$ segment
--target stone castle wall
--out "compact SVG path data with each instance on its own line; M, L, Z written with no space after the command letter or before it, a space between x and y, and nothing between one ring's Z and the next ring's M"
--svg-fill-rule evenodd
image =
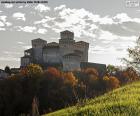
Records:
M22 57L21 61L21 65L22 65L28 62L25 61L28 61L30 63L38 63L42 64L51 63L57 63L63 64L63 70L69 70L71 71L73 69L79 69L80 67L80 62L88 62L88 48L89 44L85 42L81 41L82 42L75 42L74 37L74 33L69 31L63 31L65 32L61 32L59 43L52 42L47 44L47 41L43 40L39 38L34 40L32 40L32 45L33 55L29 57L28 58L25 53L25 57ZM64 56L67 55L67 57ZM35 62L32 62L33 61Z

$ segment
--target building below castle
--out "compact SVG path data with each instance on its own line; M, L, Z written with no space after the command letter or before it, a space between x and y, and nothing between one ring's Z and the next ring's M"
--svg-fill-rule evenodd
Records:
M25 67L30 64L32 63L37 64L39 64L44 67L52 66L56 66L59 67L65 71L70 71L77 70L81 69L81 62L88 62L88 55L89 43L82 41L78 41L77 43L74 39L74 33L66 30L66 31L61 32L60 35L59 43L54 42L48 43L44 40L39 38L37 39L32 40L32 48L28 49L24 51L24 55L25 56L21 57L21 67Z

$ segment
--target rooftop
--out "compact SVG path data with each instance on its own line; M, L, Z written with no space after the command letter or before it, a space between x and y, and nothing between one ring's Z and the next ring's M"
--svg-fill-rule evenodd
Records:
M38 39L34 39L31 41L42 41L46 42L47 41L40 38L36 38Z

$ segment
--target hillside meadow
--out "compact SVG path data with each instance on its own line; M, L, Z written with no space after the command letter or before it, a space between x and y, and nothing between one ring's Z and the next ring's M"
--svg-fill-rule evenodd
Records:
M84 103L80 103L72 107L71 107L54 112L43 116L140 116L140 80L139 82L135 82L117 89L103 95L94 99L86 100L86 102Z

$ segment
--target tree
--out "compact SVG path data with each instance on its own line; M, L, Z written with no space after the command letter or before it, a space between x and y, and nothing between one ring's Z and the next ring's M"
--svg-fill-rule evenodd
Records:
M6 66L5 69L5 73L7 73L7 74L11 75L11 70L9 66Z
M63 74L64 80L65 83L69 83L74 86L75 84L76 86L77 80L76 78L72 72L68 72Z
M128 83L129 82L135 81L139 79L139 77L135 69L131 67L129 67L124 71L123 70L123 75L126 79Z
M140 36L136 42L136 46L133 48L128 48L127 52L128 51L129 58L123 58L122 60L127 66L128 67L133 67L136 71L140 72Z
M112 76L108 77L109 76L105 76L104 78L103 76L103 80L105 84L106 90L111 90L119 87L120 86L120 82L119 81L116 77Z
M42 66L41 68L38 64L31 64L27 66L27 72L29 77L36 77L40 76L43 72Z
M107 74L111 76L115 74L118 70L115 66L111 65L108 65L107 68Z
M53 76L56 77L60 77L61 75L60 71L57 69L53 67L48 67L46 71L47 75Z

